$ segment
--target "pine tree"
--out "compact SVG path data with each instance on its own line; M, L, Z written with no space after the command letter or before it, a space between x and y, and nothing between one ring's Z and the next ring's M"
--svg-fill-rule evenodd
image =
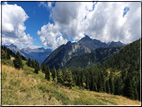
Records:
M15 58L14 62L13 60L14 66L14 67L18 69L23 68L23 65L21 57L19 52L17 52Z
M39 72L40 69L40 65L38 61L36 59L35 61L35 66Z
M45 66L45 80L46 78L49 82L50 80L50 69L48 65L47 66L46 68Z
M1 54L3 55L1 55L2 57L2 59L6 59L6 52L2 49L1 53L2 52Z
M70 70L66 69L65 68L65 73L64 84L69 87L72 88L73 83L72 76L72 72Z
M63 70L59 69L57 71L57 82L63 84L63 80L64 80L62 71Z
M97 85L94 81L94 91L97 91Z
M117 95L121 95L122 93L122 80L119 76L116 80L115 85L115 94Z
M36 67L34 72L37 74L38 74L38 68Z
M110 87L108 79L106 82L106 92L109 93L110 93Z
M55 65L51 71L53 80L55 80L55 79L57 76L56 70Z
M10 59L10 54L8 50L7 53L7 59Z
M30 68L31 66L31 59L29 58L28 57L27 64Z
M35 68L35 60L32 60L31 63L31 67L34 68Z
M47 69L46 64L45 66L45 62L42 67L42 72L45 73Z
M109 83L110 87L110 91L113 95L114 93L114 89L115 91L114 87L114 83L112 77L112 71L110 74Z

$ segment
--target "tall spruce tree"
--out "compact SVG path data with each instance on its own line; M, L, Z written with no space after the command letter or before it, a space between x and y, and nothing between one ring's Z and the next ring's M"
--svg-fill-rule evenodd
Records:
M63 74L61 69L58 69L57 72L57 82L63 84L64 81Z
M12 62L14 63L14 67L18 69L23 68L23 65L21 57L19 51L16 53L15 60Z
M110 91L113 95L115 90L114 86L113 77L112 79L113 76L111 71L109 81L110 89Z
M27 65L31 67L31 58L28 58L27 63Z
M41 68L42 68L42 72L45 73L46 69L46 64L44 63Z
M55 80L55 79L57 76L57 74L55 66L54 66L51 71L53 80Z
M37 75L38 73L38 69L39 68L35 67L35 71L34 71Z
M69 87L72 88L73 83L72 76L72 72L70 70L66 69L65 70L65 75L64 80L64 84Z
M45 66L45 80L46 78L49 82L50 80L50 69L48 64L46 68Z

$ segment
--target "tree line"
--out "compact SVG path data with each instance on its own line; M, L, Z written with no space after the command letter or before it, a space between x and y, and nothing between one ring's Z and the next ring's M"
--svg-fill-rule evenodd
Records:
M90 90L93 91L101 92L105 92L117 95L122 95L128 97L132 99L136 99L140 100L140 40L138 40L128 45L127 45L118 52L120 53L117 53L109 59L101 64L97 64L96 66L90 68L82 69L76 69L72 70L73 78L73 79L75 82L75 84L81 87L83 87L83 84L81 83L86 83L86 87L85 88Z

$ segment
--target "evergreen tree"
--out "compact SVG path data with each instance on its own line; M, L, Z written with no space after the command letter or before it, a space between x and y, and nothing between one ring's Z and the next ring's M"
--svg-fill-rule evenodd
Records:
M132 99L135 99L134 90L133 82L132 81L132 77L129 77L128 75L128 97Z
M1 53L2 55L2 59L6 59L6 52L4 50L3 48L1 52L3 53Z
M32 60L31 63L31 67L34 68L35 68L35 60Z
M31 67L32 63L31 65L31 60L32 59L28 58L27 63L27 65Z
M94 91L97 91L97 85L94 81Z
M110 74L109 83L110 87L110 91L113 95L114 93L114 89L115 91L114 87L114 83L112 77L112 71Z
M109 93L110 93L110 87L108 79L106 82L106 92Z
M14 62L13 60L14 66L14 67L18 69L23 68L23 65L21 57L19 52L17 52L15 58Z
M42 67L42 72L45 73L47 69L45 62Z
M59 69L57 71L57 82L63 84L64 81L62 80L64 80L62 71L63 70Z
M40 69L40 64L36 59L35 62L35 66L39 72Z
M90 83L89 78L88 74L89 75L87 72L86 77L86 88L89 89L90 85L89 86Z
M38 74L38 68L36 67L34 72L37 74Z
M49 82L50 80L50 69L48 65L47 66L46 68L45 66L45 80L46 78Z
M122 80L119 76L116 80L115 85L115 94L120 95L122 94Z
M55 65L51 71L53 80L55 80L55 79L57 76L56 70Z
M7 59L10 59L10 54L8 50L7 53Z
M65 68L65 73L64 84L69 87L72 88L73 83L72 76L72 72L70 70L66 69Z

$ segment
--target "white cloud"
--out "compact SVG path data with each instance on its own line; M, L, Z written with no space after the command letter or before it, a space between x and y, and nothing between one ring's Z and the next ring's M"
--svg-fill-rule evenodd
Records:
M48 23L48 24L41 27L41 31L38 31L37 34L42 36L40 36L40 39L44 46L48 46L47 47L55 49L56 47L67 42L67 40L65 39L63 39L62 35L58 30L58 26Z
M56 32L58 32L64 40L68 40L73 39L73 41L79 40L80 39L86 34L90 36L92 38L100 40L104 42L115 41L120 41L126 43L128 43L140 38L141 32L140 34L141 12L141 3L139 2L93 2L56 2L55 7L52 8L50 16L51 16L54 22L54 23L53 27L48 28L47 26L46 29L40 31L40 35L42 39L44 34L44 38L48 37L48 35L58 35L51 30L55 29L54 27L57 27ZM45 46L51 47L52 39L49 39L47 44L47 39L43 42ZM123 17L124 10L125 6L129 8L129 10L125 16ZM56 47L60 45L58 45L57 40L53 43L57 45L56 46Z
M48 9L52 8L52 3L54 2L41 2L40 1L39 6L42 6Z
M32 37L28 34L25 33L26 26L24 24L25 21L29 18L27 14L25 12L22 7L18 6L15 4L13 5L6 4L2 5L2 43L5 44L10 44L12 43L16 45L20 48L26 47L28 46L32 47L33 45L33 41Z

